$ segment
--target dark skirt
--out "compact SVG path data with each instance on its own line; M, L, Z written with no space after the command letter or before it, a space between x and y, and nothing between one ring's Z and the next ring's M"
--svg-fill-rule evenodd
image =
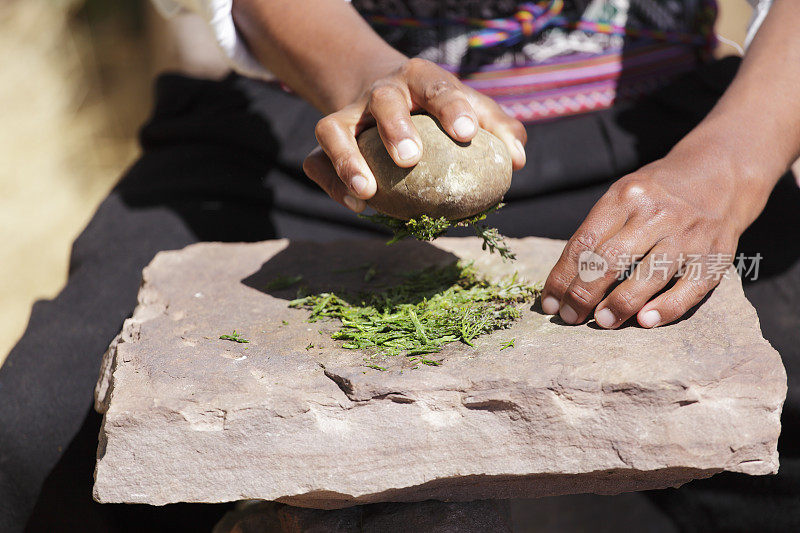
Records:
M54 300L35 303L27 330L0 370L0 532L21 531L30 514L29 531L207 531L229 506L204 505L144 506L101 505L91 502L91 484L100 418L91 409L92 393L103 352L133 310L143 268L159 250L180 248L198 241L255 241L280 237L317 241L379 235L381 231L328 199L301 171L301 161L316 144L312 130L320 115L307 104L271 86L234 75L218 82L168 75L157 81L155 112L141 133L143 155L126 173L73 246L68 284ZM515 175L505 208L490 220L506 235L568 239L595 202L616 179L661 156L703 118L729 84L740 62L729 59L707 64L643 100L621 104L609 110L528 126L528 165ZM800 195L792 175L782 178L762 215L741 239L739 252L762 255L760 278L744 288L758 312L764 335L783 356L789 377L789 392L783 415L779 475L764 477L727 474L647 495L677 528L687 531L791 531L800 529L800 382Z

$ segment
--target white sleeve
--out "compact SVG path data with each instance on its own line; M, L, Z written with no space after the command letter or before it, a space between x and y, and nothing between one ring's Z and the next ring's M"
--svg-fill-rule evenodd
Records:
M208 25L217 44L233 69L241 74L252 77L264 79L270 79L274 78L255 58L250 52L244 40L235 27L232 15L232 6L233 0L152 0L157 10L165 17L170 18L184 11L195 13L204 19Z
M772 0L748 0L748 2L753 8L753 13L749 24L745 42L745 49L749 46L767 14L772 4Z

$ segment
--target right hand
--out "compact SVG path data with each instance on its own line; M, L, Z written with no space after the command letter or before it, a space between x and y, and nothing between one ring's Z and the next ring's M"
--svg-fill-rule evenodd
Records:
M410 119L412 111L425 111L437 119L448 134L456 141L468 142L476 135L478 126L484 128L502 140L508 147L514 170L522 168L525 163L524 145L527 139L525 128L520 122L506 114L496 102L461 83L455 76L429 61L415 58L407 60L390 74L373 81L357 100L318 121L315 131L319 146L308 155L303 164L304 172L334 200L356 212L362 211L377 189L376 181L357 145L356 138L361 132L376 124L381 138L390 156L398 166L407 168L418 164L424 149L419 135Z

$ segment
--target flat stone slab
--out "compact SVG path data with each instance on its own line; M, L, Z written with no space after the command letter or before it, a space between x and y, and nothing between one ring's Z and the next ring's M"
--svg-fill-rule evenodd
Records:
M781 409L786 393L786 375L778 353L762 338L756 314L735 276L724 281L690 316L672 325L648 331L632 325L608 332L590 323L572 327L532 306L513 327L477 339L474 348L455 342L436 355L442 366L414 368L403 355L378 361L387 372L365 367L363 352L344 349L329 336L339 322L307 323L308 311L286 307L298 289L268 290L269 282L283 275L303 275L302 283L314 291L363 289L396 282L400 273L461 258L474 259L478 270L491 277L510 275L515 269L529 281L544 280L565 242L533 238L509 241L519 260L510 265L482 251L476 238L401 243L387 247L381 240L324 244L279 240L253 244L206 243L158 254L144 272L138 307L106 354L96 392L96 408L104 414L93 493L98 501L158 504L263 499L328 510L363 503L436 499L458 501L594 492L605 494L675 486L725 470L757 475L777 472ZM239 344L217 338L235 330L251 343ZM365 283L366 265L377 265L375 278ZM515 346L500 350L512 338Z

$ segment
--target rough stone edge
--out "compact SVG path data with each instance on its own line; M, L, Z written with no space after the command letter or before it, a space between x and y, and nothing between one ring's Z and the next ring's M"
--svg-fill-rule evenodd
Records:
M227 243L203 242L190 245L180 250L159 251L144 270L136 307L131 317L124 322L122 330L113 340L103 357L98 381L95 388L95 409L103 415L107 412L113 393L113 374L116 369L119 347L124 342L137 342L142 324L166 312L166 304L160 302L159 292L148 284L148 271L159 261L190 249L198 249L219 244L257 246L265 243ZM769 414L777 420L778 433L780 433L780 418L787 389L787 376L779 354L763 336L759 318L754 308L744 294L743 288L740 284L737 289L747 304L746 312L755 319L758 336L766 349L773 351L781 362L780 367L783 379L783 398ZM678 470L692 474L688 478L657 486L632 488L609 492L594 490L584 490L580 492L594 492L600 494L614 494L636 490L645 490L678 486L697 478L709 477L724 470L720 469L707 470L683 467L671 467L659 470L664 471ZM357 496L342 495L353 499L346 506L383 501L418 501L418 497L394 499L388 493L412 493L419 487L426 486L441 480L434 480L418 486L392 489L380 493ZM575 474L538 474L507 476L489 476L473 475L465 477L503 477L503 483L515 478L526 484L532 479L553 476L568 478L571 485L585 479L600 479L596 476L607 476L612 470ZM321 508L311 494L280 498L276 500L298 506ZM768 473L756 467L754 472L745 465L740 469L724 469L754 475L776 473L778 468L777 441L776 437L773 467ZM138 503L129 499L100 499L95 485L95 499L102 503ZM98 459L104 455L106 442L105 428L101 426ZM437 499L457 501L468 501L475 498L460 500L452 495L459 491L449 485L447 497ZM651 475L653 471L624 469L625 476L638 473ZM458 238L442 238L442 249L452 251L447 242L462 240ZM558 240L535 237L528 237L511 241L533 240L559 242ZM289 241L284 238L267 242L279 246ZM569 491L542 495L573 494L575 490ZM531 491L519 493L519 497L530 497ZM165 501L161 504L175 503L171 501ZM445 486L452 482L445 480ZM103 426L107 421L104 415ZM210 501L217 502L222 500L215 499Z
M268 241L262 241L255 243L200 242L188 245L182 249L166 250L156 253L153 258L143 270L139 291L137 295L137 304L130 318L126 319L119 334L113 339L102 358L98 379L94 391L94 408L100 414L106 414L113 394L114 381L113 376L117 366L117 359L120 345L127 343L133 343L139 340L141 325L165 313L167 304L161 301L161 297L158 291L150 284L149 273L159 262L168 260L173 257L191 250L201 250L210 246L225 245L238 246L262 246L267 242L279 249L287 244L289 239L276 239Z
M143 277L137 298L138 302L131 317L125 320L121 331L112 341L103 356L101 364L99 377L94 390L95 410L101 414L107 413L113 392L114 383L113 375L117 367L117 359L120 345L127 343L134 343L139 340L140 336L141 325L165 312L166 306L160 302L158 292L148 285L147 274L149 268L161 255L170 252L160 252L143 271Z
M416 502L428 500L436 500L450 502L464 502L486 499L534 498L578 494L616 495L628 492L677 488L696 479L706 479L724 470L718 469L706 469L683 467L671 467L655 470L610 469L576 474L559 474L543 473L523 475L488 475L474 474L465 476L437 478L418 485L388 489L383 491L357 495L331 491L315 491L272 499L249 494L242 494L232 490L229 495L178 500L171 498L135 498L120 490L118 494L106 492L99 493L96 487L93 493L94 499L100 503L117 503L163 505L178 503L215 503L248 499L259 499L283 503L297 507L320 509L338 509L359 505L392 502ZM617 476L615 490L609 490L605 485Z

